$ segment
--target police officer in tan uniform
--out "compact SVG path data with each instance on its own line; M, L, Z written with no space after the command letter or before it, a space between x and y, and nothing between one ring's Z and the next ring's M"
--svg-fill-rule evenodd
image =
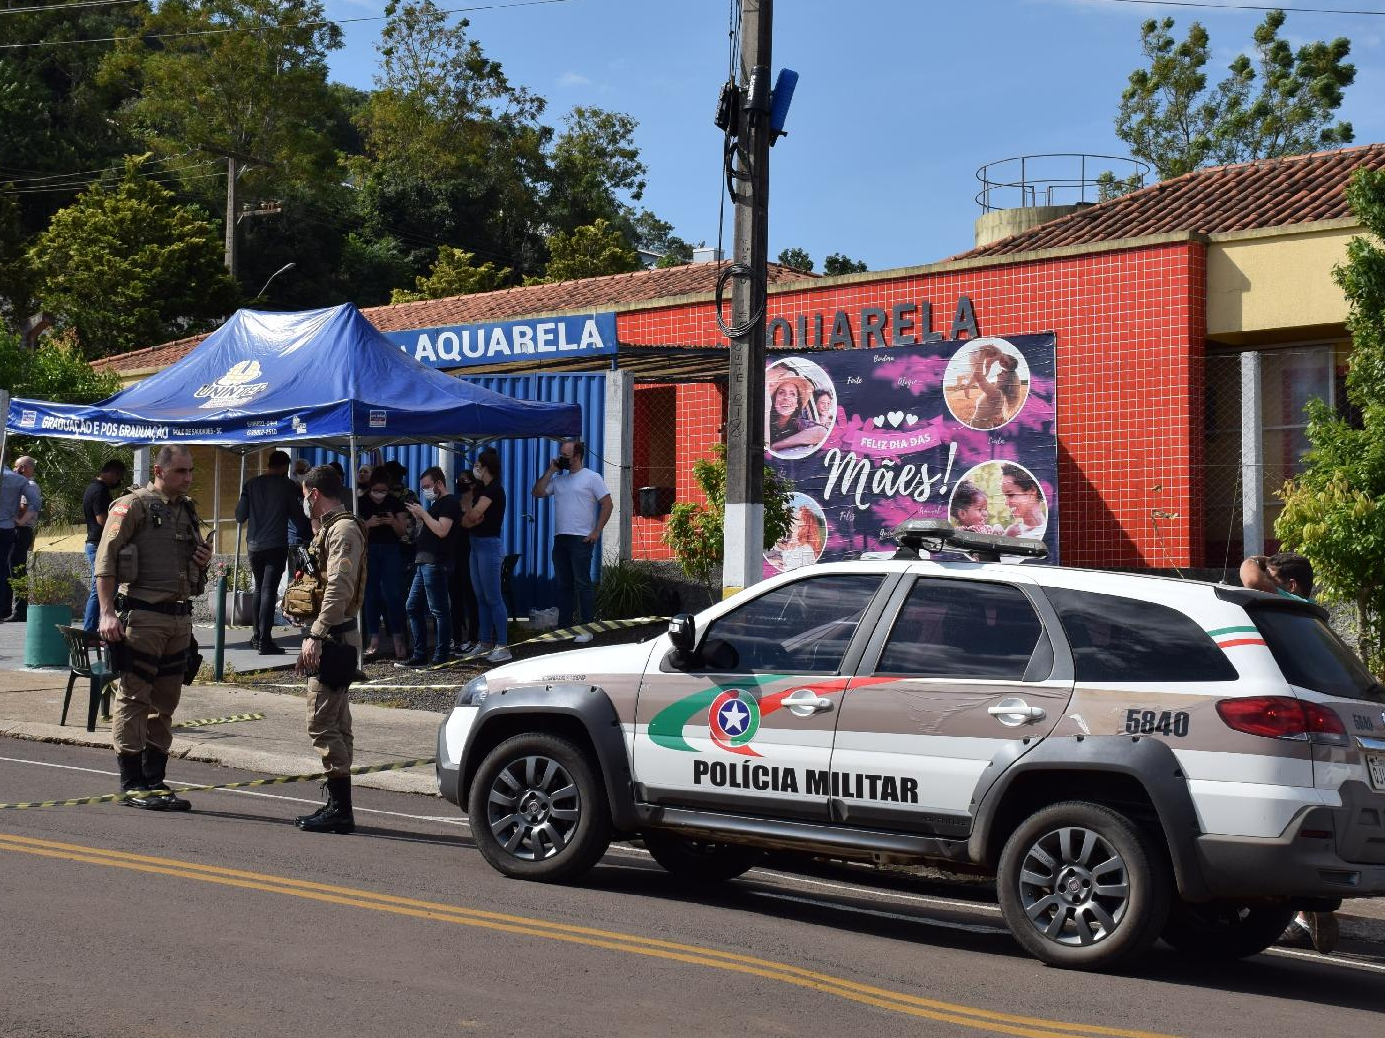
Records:
M317 813L297 818L299 828L312 832L352 833L354 826L351 798L352 728L347 692L356 668L356 655L362 642L356 625L366 588L366 533L360 520L346 506L341 474L330 465L320 465L306 474L302 486L305 512L318 530L307 552L321 603L305 632L296 670L308 675L307 726L310 739L321 756L327 776L328 801Z
M191 805L171 791L165 782L165 770L172 739L171 719L179 701L192 639L191 598L203 592L213 548L202 536L195 508L186 495L192 484L193 460L186 446L166 445L157 449L152 482L118 499L109 509L94 565L100 611L99 633L111 645L123 644L125 658L114 714L111 739L118 758L122 791L136 793L123 801L126 805L155 810L189 811Z

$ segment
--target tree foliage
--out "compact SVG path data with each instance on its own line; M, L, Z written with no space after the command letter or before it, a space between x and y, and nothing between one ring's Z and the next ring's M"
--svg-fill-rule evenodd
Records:
M797 247L783 249L777 257L777 261L780 265L810 274L814 269L814 262L806 250Z
M559 231L546 239L550 256L544 277L527 279L526 283L534 284L556 282L630 272L640 269L640 258L621 233L605 219L599 219L592 224L576 228L569 235Z
M824 273L829 276L845 274L866 272L868 268L864 261L853 260L843 254L833 253L828 255L824 262Z
M701 458L693 464L693 477L707 502L678 502L673 505L662 536L685 575L703 585L714 601L717 597L713 581L717 566L723 561L726 472L726 445L717 443L713 448L713 458ZM792 483L767 466L763 468L763 497L764 501L763 546L766 551L786 536L792 528L793 512L791 507Z
M1116 118L1116 134L1130 146L1132 156L1152 164L1160 179L1168 179L1210 164L1235 163L1301 153L1348 144L1354 139L1351 124L1332 120L1342 103L1344 90L1355 80L1355 67L1346 61L1351 45L1345 38L1307 43L1295 51L1278 35L1286 19L1283 10L1271 10L1254 32L1255 59L1240 53L1229 67L1227 77L1211 88L1204 68L1210 59L1210 38L1204 26L1194 21L1182 42L1173 37L1174 19L1148 20L1141 26L1141 48L1148 65L1131 72Z
M393 289L390 302L396 304L492 291L504 287L511 282L512 271L508 268L498 268L490 261L476 266L474 254L448 246L441 246L438 257L428 276L416 278L416 291Z
M1377 675L1385 676L1385 246L1385 171L1359 170L1347 191L1352 209L1369 234L1351 239L1347 261L1333 272L1350 305L1348 322L1353 344L1346 385L1349 403L1360 412L1359 422L1335 413L1320 400L1310 402L1308 436L1311 446L1303 473L1283 487L1284 508L1274 527L1285 547L1302 552L1313 562L1318 591L1326 600L1355 603L1361 655Z
M38 303L55 315L62 326L74 330L86 356L97 357L152 345L211 326L234 309L239 294L224 266L220 235L198 208L177 204L171 192L143 175L141 159L130 159L123 177L110 187L94 186L57 214L29 251L29 262L39 278Z

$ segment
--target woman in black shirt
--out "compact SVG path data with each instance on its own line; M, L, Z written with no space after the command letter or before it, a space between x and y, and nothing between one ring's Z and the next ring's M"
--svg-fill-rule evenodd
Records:
M463 515L462 525L469 530L471 551L470 568L472 585L478 600L479 623L478 628L479 642L475 651L490 650L486 658L489 662L501 663L514 659L508 648L507 611L501 589L502 550L500 535L506 503L505 492L500 482L500 461L497 451L488 448L479 455L471 471L479 486L474 490L472 507Z
M366 491L357 500L357 514L366 523L368 540L367 583L365 602L365 627L369 642L364 658L368 662L387 657L379 649L379 621L383 613L393 644L393 654L397 659L405 656L403 567L400 538L406 527L407 513L402 502L390 493L388 475L377 469L379 474L371 479Z

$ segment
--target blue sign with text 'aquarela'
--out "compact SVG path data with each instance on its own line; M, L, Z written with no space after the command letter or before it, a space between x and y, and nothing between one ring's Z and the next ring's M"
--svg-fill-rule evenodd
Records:
M443 369L504 363L529 359L537 361L613 355L617 349L616 320L613 311L586 315L528 319L503 322L437 327L383 333L387 338L421 363Z

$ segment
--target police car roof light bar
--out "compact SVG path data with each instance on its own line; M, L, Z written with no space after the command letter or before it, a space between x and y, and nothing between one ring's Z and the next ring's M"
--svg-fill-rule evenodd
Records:
M982 562L999 562L1002 555L1019 556L1026 558L1047 558L1047 546L1039 539L975 533L967 530L958 530L945 520L925 520L911 519L899 524L891 534L898 547L895 559L918 559L920 550L965 552Z

